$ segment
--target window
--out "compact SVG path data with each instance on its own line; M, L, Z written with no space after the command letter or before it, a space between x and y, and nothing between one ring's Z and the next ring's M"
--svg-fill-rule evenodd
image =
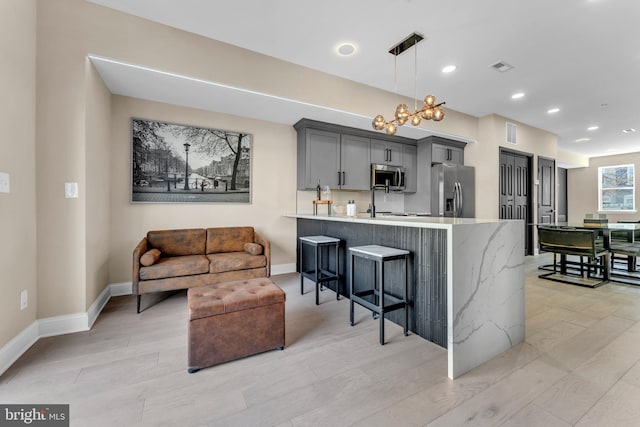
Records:
M629 165L625 165L601 167L598 168L599 183L599 211L604 212L635 212L635 191L634 164Z

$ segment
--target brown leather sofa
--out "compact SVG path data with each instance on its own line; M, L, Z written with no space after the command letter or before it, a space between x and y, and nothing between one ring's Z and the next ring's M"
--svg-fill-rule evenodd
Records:
M270 276L271 257L270 250L270 242L251 227L219 227L221 228L168 230L149 231L133 251L133 293L137 295L137 312L140 312L141 295L148 293L184 289L224 282Z

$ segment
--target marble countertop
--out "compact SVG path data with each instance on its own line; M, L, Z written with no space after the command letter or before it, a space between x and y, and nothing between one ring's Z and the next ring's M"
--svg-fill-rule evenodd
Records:
M389 216L379 215L374 218L370 218L369 214L360 214L354 217L343 215L334 215L330 216L324 215L302 214L293 213L284 215L293 218L310 219L314 220L333 221L360 223L379 225L386 225L408 227L449 229L453 226L460 225L468 225L505 222L510 221L523 221L521 220L511 220L491 219L469 218L435 217Z

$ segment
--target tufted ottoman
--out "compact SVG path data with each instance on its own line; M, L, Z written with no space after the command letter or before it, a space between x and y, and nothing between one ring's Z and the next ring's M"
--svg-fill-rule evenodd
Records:
M213 284L208 286L189 288L188 293L189 323L188 332L188 372L193 373L202 368L266 351L284 348L285 333L284 318L285 293L267 277Z

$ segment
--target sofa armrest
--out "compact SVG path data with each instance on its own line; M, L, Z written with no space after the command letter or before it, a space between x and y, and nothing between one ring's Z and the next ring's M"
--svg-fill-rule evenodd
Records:
M271 272L271 262L270 243L267 239L258 232L254 232L254 242L260 244L263 248L263 252L266 258L267 277L269 277Z
M132 280L132 293L137 296L138 292L138 288L140 267L140 259L142 255L146 252L148 247L147 242L147 238L145 237L140 241L136 247L133 252Z

